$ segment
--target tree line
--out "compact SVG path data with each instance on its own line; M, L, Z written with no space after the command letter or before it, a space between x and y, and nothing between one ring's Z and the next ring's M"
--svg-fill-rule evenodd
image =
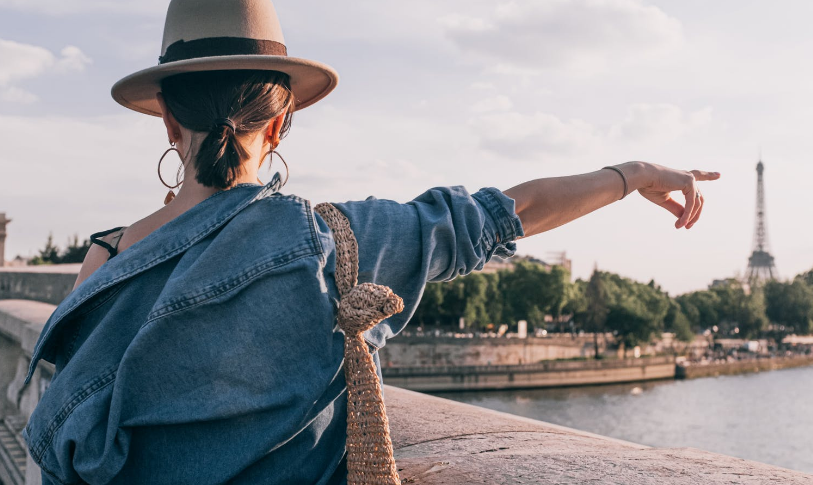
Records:
M449 282L428 284L412 321L423 327L456 328L462 316L468 330L485 331L503 323L515 330L518 320L527 320L530 330L541 329L557 331L613 332L628 348L642 344L664 331L673 332L681 341L690 341L695 335L708 330L719 337L759 338L768 337L780 341L787 334L807 335L813 333L813 270L798 275L790 281L772 280L752 290L734 278L720 281L708 289L671 297L653 281L643 284L613 273L595 270L589 279L572 282L569 271L560 266L546 267L533 261L519 260L513 264L513 268L492 273L473 273ZM34 265L49 264L82 263L90 247L89 239L81 240L75 235L62 250L53 243L53 236L49 234L46 244L29 263Z
M37 254L27 263L31 265L82 263L86 255L90 248L90 240L86 239L80 242L78 235L74 235L67 243L66 247L62 249L55 245L53 241L53 235L49 234L45 247L39 250Z
M530 330L543 329L558 331L612 332L627 348L646 343L662 332L673 332L681 341L691 341L695 335L708 330L717 337L755 338L770 337L780 341L787 334L809 335L813 328L813 271L799 275L790 281L771 281L752 289L735 279L718 281L708 289L672 297L653 281L643 284L610 272L595 270L589 279L571 282L569 272L558 265L549 270L537 263L522 260L515 263L512 270L502 270L495 273L473 273L449 282L428 284L412 322L424 327L456 328L462 316L468 330L485 331L503 323L515 330L518 320L527 320Z

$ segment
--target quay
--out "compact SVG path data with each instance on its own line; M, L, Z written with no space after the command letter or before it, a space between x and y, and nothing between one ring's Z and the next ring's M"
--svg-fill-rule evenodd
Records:
M667 379L674 379L676 371L675 358L671 356L647 357L649 358L567 361L545 361L534 364L482 366L385 367L381 369L385 382L391 385L417 391L437 392L442 391L486 390L563 387L621 383Z
M385 385L384 394L399 473L405 484L555 484L622 483L627 485L762 484L766 483L799 484L813 483L813 475L690 448L654 448L622 441ZM6 485L40 485L40 471L28 455L20 433L53 375L53 366L41 362L28 387L22 384L39 333L55 307L52 303L32 299L9 298L0 292L0 403L0 481ZM27 296L41 294L44 301L54 298L53 290L40 292L35 288L28 288L7 268L0 279L0 291L13 291ZM41 277L24 279L37 284L42 281ZM49 274L45 268L38 275ZM25 276L22 268L16 274Z

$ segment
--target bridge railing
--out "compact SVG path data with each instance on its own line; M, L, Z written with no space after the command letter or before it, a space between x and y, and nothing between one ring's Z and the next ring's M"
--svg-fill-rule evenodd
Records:
M813 476L767 465L693 449L660 449L634 444L389 386L383 386L399 475L409 483L433 485L444 483L488 484L501 483L550 483L565 484L598 483L658 484L751 484L768 483L801 484L813 483ZM4 394L0 424L0 481L7 485L40 485L40 471L28 455L19 433L51 380L54 367L42 361L29 386L22 386L36 339L55 306L35 301L0 299L0 389Z

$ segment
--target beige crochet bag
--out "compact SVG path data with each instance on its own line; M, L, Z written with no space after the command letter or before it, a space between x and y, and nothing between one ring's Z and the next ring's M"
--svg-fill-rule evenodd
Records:
M373 359L361 334L385 319L403 310L403 301L387 287L368 283L357 285L358 271L358 245L347 218L331 204L323 203L313 208L325 221L333 233L336 249L336 271L335 278L340 296L338 323L345 335L344 354L344 368L347 385L347 480L349 485L401 485L393 455L393 450L381 387Z

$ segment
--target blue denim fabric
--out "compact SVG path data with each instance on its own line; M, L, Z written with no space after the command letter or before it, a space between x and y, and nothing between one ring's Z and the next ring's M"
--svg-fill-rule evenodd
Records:
M277 193L277 178L266 186L243 184L210 197L105 263L59 305L48 321L35 348L28 379L41 358L56 364L56 374L23 432L34 460L41 466L43 483L201 484L230 483L344 483L346 407L342 336L335 319L338 297L334 281L335 253L331 232L305 199ZM348 217L359 244L360 281L388 285L404 299L405 310L364 334L373 352L404 328L415 310L427 281L447 280L480 268L493 255L511 256L516 248L512 241L523 234L512 200L491 187L470 195L463 187L433 188L407 204L375 199L334 204Z

